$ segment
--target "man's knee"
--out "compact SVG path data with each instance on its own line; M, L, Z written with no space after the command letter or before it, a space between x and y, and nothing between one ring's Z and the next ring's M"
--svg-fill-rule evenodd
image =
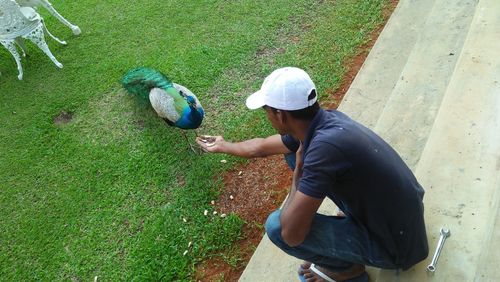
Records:
M281 210L278 209L270 214L267 219L265 224L265 228L267 235L271 241L277 244L282 241L281 236L281 227L280 218Z

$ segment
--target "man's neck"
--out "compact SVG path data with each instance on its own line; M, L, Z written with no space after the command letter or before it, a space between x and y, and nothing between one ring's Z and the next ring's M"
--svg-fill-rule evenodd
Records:
M294 126L291 130L291 135L302 142L304 142L305 138L306 138L311 121L307 121L297 120L294 122Z

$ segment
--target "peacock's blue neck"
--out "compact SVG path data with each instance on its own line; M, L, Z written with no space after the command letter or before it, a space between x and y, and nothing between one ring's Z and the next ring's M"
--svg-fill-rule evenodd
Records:
M176 126L183 129L194 129L198 128L201 124L203 120L204 116L204 112L202 108L203 107L199 107L189 106L184 109L180 118L175 122L175 126Z

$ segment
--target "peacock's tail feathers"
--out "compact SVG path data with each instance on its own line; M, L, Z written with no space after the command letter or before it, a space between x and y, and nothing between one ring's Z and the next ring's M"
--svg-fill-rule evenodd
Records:
M139 67L129 71L123 76L122 80L122 84L125 89L130 93L137 95L144 99L148 99L150 91L154 88L158 88L166 90L173 87L172 81L165 76L165 75L158 71L150 68L144 67Z

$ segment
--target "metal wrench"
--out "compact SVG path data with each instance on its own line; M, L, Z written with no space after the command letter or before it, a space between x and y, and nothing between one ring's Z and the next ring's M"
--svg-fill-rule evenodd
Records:
M437 248L434 255L430 265L428 265L427 270L428 271L432 273L434 273L436 269L436 265L446 238L450 236L451 235L450 230L445 228L441 228L440 231L440 238L438 242Z

